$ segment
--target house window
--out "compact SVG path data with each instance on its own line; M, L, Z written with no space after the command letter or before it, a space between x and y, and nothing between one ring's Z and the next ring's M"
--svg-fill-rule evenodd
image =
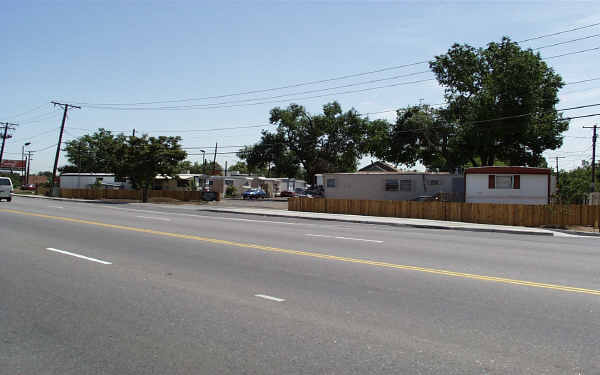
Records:
M327 179L327 187L330 188L335 188L336 186L336 180L334 179Z
M397 179L387 179L389 180L385 180L385 191L398 191L399 189L399 183Z
M520 189L520 175L507 176L505 175L488 175L488 189Z
M411 180L400 180L400 186L399 184L400 191L408 191L408 192L412 191L412 185Z
M440 180L430 180L429 183L429 185L440 185Z

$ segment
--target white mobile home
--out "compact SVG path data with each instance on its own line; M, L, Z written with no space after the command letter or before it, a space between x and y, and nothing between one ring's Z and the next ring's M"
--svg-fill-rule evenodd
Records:
M125 181L116 181L115 175L111 173L64 173L60 175L60 187L66 189L89 189L91 186L99 183L107 187L118 187L125 184Z
M502 167L497 166L481 167L469 168L465 170L465 199L467 203L494 203L517 204L549 204L553 190L554 181L551 177L551 170L547 168L517 167L511 166Z
M446 173L408 172L362 172L360 173L323 173L323 180L325 198L372 200L412 200L421 197L431 197L438 193L462 193L464 186L463 177Z

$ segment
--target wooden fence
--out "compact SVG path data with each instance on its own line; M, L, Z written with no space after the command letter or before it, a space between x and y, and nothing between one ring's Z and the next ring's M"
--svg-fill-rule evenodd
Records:
M142 190L123 190L101 189L61 189L60 191L61 197L68 198L95 199L112 199L135 200L142 200ZM203 191L183 191L161 190L149 190L149 199L156 198L168 198L183 201L197 201L202 200Z
M298 197L288 199L288 210L295 211L317 212L343 214L392 217L411 218L491 224L536 227L546 226L561 227L576 225L598 227L600 216L600 206L570 205L531 205L441 202L437 201L431 202L361 200L314 198L302 198Z

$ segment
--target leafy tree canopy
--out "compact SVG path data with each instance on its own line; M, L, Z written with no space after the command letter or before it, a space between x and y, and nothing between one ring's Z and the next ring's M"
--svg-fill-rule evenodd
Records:
M559 201L566 204L580 204L584 203L588 193L591 192L591 165L586 165L570 171L559 171L558 197Z
M313 115L309 114L303 106L292 104L285 109L277 107L272 109L270 113L270 122L278 127L274 132L263 131L261 139L258 143L241 151L239 157L246 161L250 171L255 169L273 166L271 175L277 175L283 177L293 177L299 174L302 166L305 171L305 176L310 182L315 174L326 172L348 172L355 171L360 157L368 152L367 136L369 129L369 120L361 117L354 108L344 113L337 101L323 105L323 114Z
M64 171L98 173L105 172L110 173L115 171L120 161L119 151L124 143L126 138L123 134L114 135L111 131L101 128L93 134L83 136L67 142L65 150L67 154L67 158L72 167L62 168Z
M187 154L180 146L181 137L168 137L164 136L156 137L151 137L144 135L140 137L132 136L126 137L126 141L122 144L118 152L121 161L116 170L116 176L123 178L128 177L132 182L135 188L139 188L143 189L143 202L147 201L148 191L157 175L168 176L174 176L178 171L178 166L181 161L185 160Z
M446 107L438 112L449 130L450 145L459 156L454 158L470 161L476 165L475 157L479 157L482 165L494 165L495 160L501 160L513 165L525 165L534 166L542 163L542 152L559 148L563 140L561 133L568 129L568 123L554 107L558 102L558 91L564 84L561 77L541 59L540 55L529 49L525 50L505 36L499 43L493 42L486 47L477 49L468 45L454 44L445 55L436 56L430 63L430 67L445 90Z

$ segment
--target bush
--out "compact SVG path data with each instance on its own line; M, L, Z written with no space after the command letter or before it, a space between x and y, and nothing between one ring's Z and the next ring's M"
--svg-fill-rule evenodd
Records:
M237 191L235 187L233 186L228 186L226 190L226 196L231 197L236 195L237 193Z

